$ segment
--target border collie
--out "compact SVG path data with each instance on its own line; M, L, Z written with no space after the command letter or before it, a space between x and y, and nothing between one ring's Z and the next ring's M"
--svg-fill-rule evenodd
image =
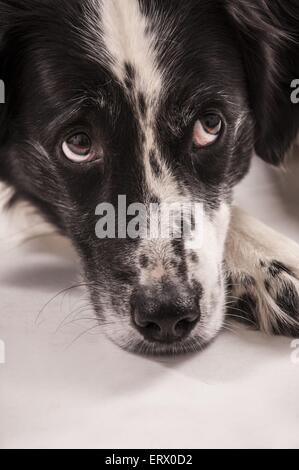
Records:
M0 0L0 77L6 87L6 103L0 107L0 178L15 189L15 197L29 201L75 245L82 262L82 269L94 309L108 336L120 346L131 351L154 354L177 353L200 349L212 341L223 326L229 298L247 320L268 333L299 335L299 287L298 256L288 256L289 245L280 252L278 235L265 232L232 207L233 188L247 173L253 153L273 165L279 165L295 140L299 127L299 106L291 101L291 82L299 77L299 2L295 0ZM198 203L202 208L199 224L202 228L201 240L190 246L184 237L96 237L95 226L97 222L96 207L104 203L116 208L121 194L129 204L140 203L147 209L151 204Z

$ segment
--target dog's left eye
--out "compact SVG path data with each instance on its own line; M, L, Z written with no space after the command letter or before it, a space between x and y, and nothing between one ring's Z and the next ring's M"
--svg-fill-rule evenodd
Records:
M85 133L78 133L73 135L63 142L62 147L63 152L66 157L70 160L76 163L80 163L90 161L94 158L94 153L92 150L92 143L90 137Z
M211 113L204 116L200 119L196 121L193 130L193 142L195 146L200 147L204 147L209 145L215 142L218 138L221 132L222 128L222 120L220 116L216 114L211 114Z

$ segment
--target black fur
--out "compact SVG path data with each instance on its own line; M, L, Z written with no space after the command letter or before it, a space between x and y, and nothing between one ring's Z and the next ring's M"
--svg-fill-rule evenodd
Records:
M280 164L297 135L299 126L299 106L291 102L290 96L291 90L291 82L299 76L299 6L297 0L242 0L232 1L228 0L227 5L232 17L233 24L237 26L237 40L241 46L248 84L252 110L255 118L255 146L257 154L268 162L276 165Z

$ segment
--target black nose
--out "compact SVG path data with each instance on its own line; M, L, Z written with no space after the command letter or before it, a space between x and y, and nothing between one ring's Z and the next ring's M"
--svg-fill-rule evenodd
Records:
M134 325L147 340L154 342L172 343L187 337L198 321L200 317L199 298L195 296L185 294L180 296L174 288L155 295L143 290L138 291L132 298L131 304L132 306L132 316Z

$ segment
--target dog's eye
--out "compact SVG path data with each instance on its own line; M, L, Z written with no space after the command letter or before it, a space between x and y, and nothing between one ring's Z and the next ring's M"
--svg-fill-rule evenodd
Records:
M207 114L200 119L196 121L193 130L193 142L195 146L200 147L204 147L216 141L221 133L222 127L222 120L220 116L216 114Z
M92 149L92 144L91 140L87 134L83 133L77 133L65 140L62 145L62 149L65 156L70 160L76 163L86 162L92 160L94 156Z

